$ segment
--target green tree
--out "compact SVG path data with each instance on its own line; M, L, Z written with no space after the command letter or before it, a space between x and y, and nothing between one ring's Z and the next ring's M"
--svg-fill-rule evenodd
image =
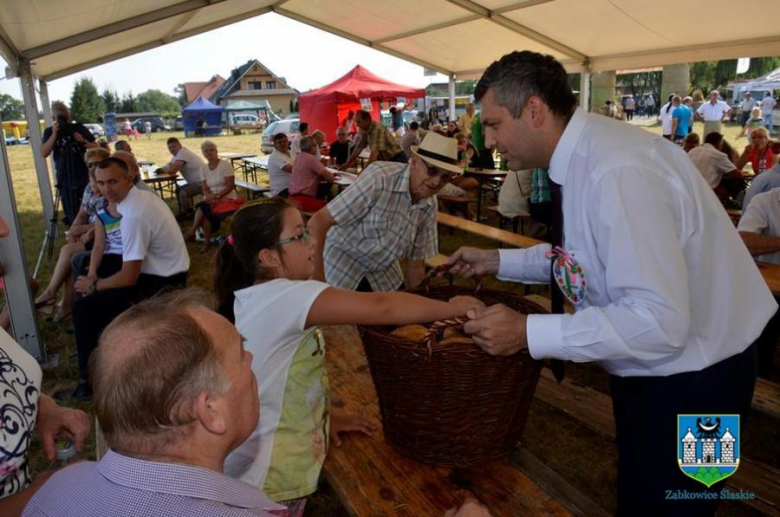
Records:
M653 94L656 99L660 98L662 73L659 70L654 72L643 72L623 74L617 76L617 83L623 87L624 94L630 94L636 97L647 94Z
M477 82L477 80L465 80L463 81L456 81L455 86L455 95L473 95Z
M136 99L139 111L157 112L164 117L173 117L178 116L181 112L181 107L177 98L171 95L167 94L155 89L150 89L138 95Z
M174 88L174 92L176 95L177 100L181 108L188 106L186 95L185 87L184 83L180 83Z
M120 107L121 101L119 95L115 92L106 89L102 92L101 97L106 111L111 111L116 112Z
M96 122L103 112L105 107L96 87L91 78L85 77L79 80L74 87L71 97L70 110L72 119L83 123L88 122Z
M136 97L133 96L132 92L127 92L123 96L119 106L119 112L125 113L129 113L136 112L140 111Z
M19 120L23 119L23 103L17 99L7 94L0 94L0 118L4 121Z

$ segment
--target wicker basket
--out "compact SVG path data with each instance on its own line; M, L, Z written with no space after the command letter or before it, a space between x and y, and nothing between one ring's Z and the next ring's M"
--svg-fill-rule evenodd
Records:
M523 430L539 377L542 363L532 359L527 350L508 357L493 357L473 343L440 345L436 342L428 345L391 335L392 327L359 326L379 402L385 436L396 451L405 456L424 462L447 467L466 467L506 456L517 444ZM546 312L543 308L519 296L497 291L482 290L476 296L488 305L500 303L526 314ZM473 290L456 287L436 287L411 291L428 297L445 300L458 295L475 295Z

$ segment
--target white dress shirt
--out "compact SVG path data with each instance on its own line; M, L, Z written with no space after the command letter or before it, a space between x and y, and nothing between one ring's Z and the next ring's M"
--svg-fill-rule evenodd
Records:
M694 165L702 175L710 187L714 189L718 187L722 180L724 175L736 169L736 166L729 160L727 156L709 143L706 143L689 151L688 156Z
M598 361L609 373L620 376L663 376L702 369L742 352L759 336L778 305L717 198L681 148L649 132L577 109L556 147L550 163L550 179L562 185L565 247L582 266L588 283L585 301L573 314L528 316L527 329L529 351L534 358L554 357L579 362ZM550 281L550 260L544 257L550 246L545 244L522 250L500 250L499 279L541 283Z
M752 200L745 210L739 222L737 230L753 233L764 236L771 237L780 237L780 187L754 196ZM756 260L780 265L780 252L776 252L757 256Z
M720 122L723 118L731 109L729 105L722 101L717 101L714 104L709 101L700 106L697 111L703 118L705 122Z

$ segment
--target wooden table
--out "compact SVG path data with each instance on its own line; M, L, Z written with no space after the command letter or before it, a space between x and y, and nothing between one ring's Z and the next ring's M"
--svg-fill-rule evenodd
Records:
M437 467L412 460L396 453L385 439L380 425L371 438L360 434L346 434L341 447L331 446L324 467L324 474L350 515L426 516L442 517L446 510L459 505L468 497L476 498L488 507L494 516L538 515L555 516L572 515L606 515L597 505L578 492L526 451L519 450L519 466L504 460L469 468L457 469ZM359 336L352 327L341 326L324 328L328 344L326 360L329 375L332 406L341 411L361 414L376 422L380 422L377 398ZM537 478L544 488L532 480L528 468L544 479Z
M172 174L164 173L162 174L149 174L148 177L143 177L143 181L151 186L160 194L161 198L165 199L164 193L166 190L175 196L175 188L178 175L175 173Z
M267 172L269 156L253 156L253 157L242 158L242 169L246 179L250 179L251 175L251 181L255 183L257 182L257 175L258 171L263 171Z
M545 243L543 241L486 225L441 212L437 212L437 221L438 223L476 235L491 239L507 245L522 248L526 248Z
M499 178L505 178L509 171L505 171L493 169L474 169L470 168L464 171L464 176L473 178L477 180L479 184L477 195L477 220L481 220L481 212L483 192L483 185L492 180Z
M230 160L231 166L235 172L237 170L235 162L243 160L247 158L252 158L256 156L255 154L241 153L226 152L224 153L219 153L218 157L222 159ZM241 167L241 165L238 166Z
M757 262L758 267L773 295L780 298L780 265L762 262Z

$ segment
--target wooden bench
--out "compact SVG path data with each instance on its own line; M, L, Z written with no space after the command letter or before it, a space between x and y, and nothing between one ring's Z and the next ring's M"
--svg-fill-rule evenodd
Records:
M235 185L244 189L248 192L249 197L253 199L256 197L270 193L270 188L261 186L255 183L243 180L235 179Z
M535 397L574 419L581 422L592 430L610 439L614 439L616 434L611 398L607 395L567 379L561 384L557 383L550 372L544 369L536 390ZM752 500L741 500L744 504L762 513L777 515L780 511L780 470L756 461L741 456L740 466L735 474L726 481L730 490L737 492L741 490L754 492L757 497Z
M461 213L467 218L470 216L469 211L469 205L475 201L465 197L437 195L437 199L439 203L439 210L443 209L450 214L454 215L457 213Z
M518 234L518 228L520 229L520 233L525 233L527 225L528 227L532 221L530 215L524 214L511 217L504 216L499 210L499 206L492 206L487 208L487 211L499 217L499 228L503 228L503 224L511 223L513 232Z
M380 426L372 437L355 434L347 435L341 447L331 447L324 466L325 477L350 515L442 516L447 509L457 506L468 497L476 498L488 507L495 516L532 515L606 515L603 509L569 485L553 471L542 464L526 451L519 453L520 468L504 460L469 468L455 469L436 467L405 458L394 451L385 440ZM357 412L379 423L378 402L359 336L353 327L340 326L324 328L328 343L327 364L333 406L352 413ZM528 472L542 481L534 482Z
M489 226L476 222L467 220L448 214L437 212L437 219L438 223L456 229L497 241L504 244L521 248L525 248L545 243L545 242L504 230Z

